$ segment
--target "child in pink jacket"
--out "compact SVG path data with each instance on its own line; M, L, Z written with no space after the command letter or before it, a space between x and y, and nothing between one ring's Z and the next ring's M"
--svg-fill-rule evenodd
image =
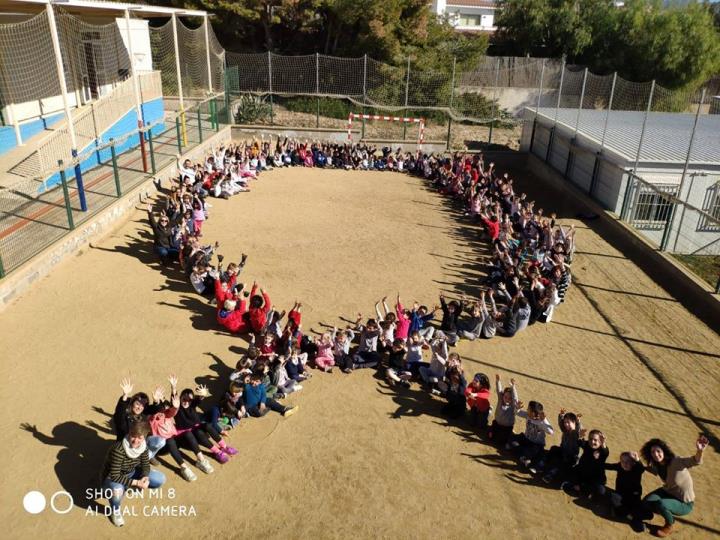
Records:
M316 343L317 349L317 353L315 359L316 366L326 372L332 372L332 368L335 363L333 349L334 351L334 344L331 337L331 334L326 332L321 337Z

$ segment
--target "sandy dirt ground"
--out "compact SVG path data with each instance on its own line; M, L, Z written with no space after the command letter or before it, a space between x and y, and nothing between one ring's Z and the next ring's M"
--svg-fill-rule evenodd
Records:
M284 419L275 414L245 422L228 439L241 451L230 463L188 485L169 465L161 468L169 477L160 500L125 500L140 516L127 518L125 528L115 529L106 518L86 513L98 503L84 492L94 486L112 435L107 424L125 375L148 393L175 371L182 387L202 383L219 393L247 342L217 330L212 307L193 293L176 270L160 271L151 252L149 228L141 208L113 234L61 266L1 315L3 462L0 514L5 538L244 538L509 538L636 538L627 525L610 521L573 497L539 482L479 438L464 422L448 423L439 413L441 403L416 387L396 392L367 369L350 375L317 373L289 402L302 405L297 415ZM585 426L605 431L613 460L655 435L666 439L679 454L691 455L699 431L713 438L703 466L693 470L697 500L694 512L681 522L677 538L711 537L720 533L720 517L712 483L720 478L718 451L720 396L720 338L598 234L593 221L581 222L563 195L528 180L522 185L548 209L556 209L563 224L577 223L579 251L573 266L575 283L550 326L535 325L514 338L459 344L467 373L479 371L516 378L521 400L542 400L553 424L561 406L583 413ZM476 229L418 179L392 174L296 169L264 173L252 192L213 203L204 238L220 241L229 261L250 254L243 280L265 284L276 306L289 308L296 297L304 302L306 332L371 311L375 300L401 292L404 300L434 303L439 292L477 294L485 248ZM24 512L21 499L31 489L49 496L61 489L71 493L76 503L67 514ZM141 516L174 505L192 507L195 517ZM646 477L646 492L659 486L657 479ZM67 497L58 497L56 507L67 509Z

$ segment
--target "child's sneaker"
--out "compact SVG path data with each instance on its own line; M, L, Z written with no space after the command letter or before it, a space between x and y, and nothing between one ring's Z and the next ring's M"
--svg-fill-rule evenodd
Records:
M289 408L288 408L283 412L283 416L286 417L288 417L295 413L299 408L299 406L297 404L296 406Z
M232 456L238 454L238 450L231 446L226 446L223 450L225 453Z
M294 387L294 391L301 391L303 388L303 386L299 384L296 384Z
M117 527L121 527L125 525L124 519L120 511L119 510L117 511L113 511L110 517L112 523Z
M222 450L213 454L215 458L219 463L224 464L228 462L229 460L229 456Z
M183 478L188 482L192 482L197 480L197 476L195 474L189 467L185 466L186 467L181 467L181 471L180 473Z
M434 388L429 392L433 395L440 396L441 394L441 393L438 389Z
M214 469L211 464L207 459L207 458L203 456L202 458L198 460L196 464L199 469L206 474L210 474L214 472Z

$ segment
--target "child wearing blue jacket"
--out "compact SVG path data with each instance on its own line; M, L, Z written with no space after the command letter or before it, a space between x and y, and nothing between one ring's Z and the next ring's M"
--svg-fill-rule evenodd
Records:
M284 406L273 399L267 396L266 388L262 381L265 374L259 371L256 371L251 375L249 383L246 384L244 390L244 399L247 412L250 416L257 417L262 417L271 410L279 413L286 417L290 416L298 410L299 406L290 407Z

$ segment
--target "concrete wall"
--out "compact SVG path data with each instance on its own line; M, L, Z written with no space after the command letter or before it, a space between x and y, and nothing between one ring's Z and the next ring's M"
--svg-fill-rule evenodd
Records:
M598 170L593 196L596 201L600 203L602 207L619 215L624 195L624 186L626 185L627 175L622 169L607 161L601 161Z
M149 175L147 181L126 194L104 210L86 220L77 228L15 270L8 276L0 280L0 311L29 289L35 281L51 272L55 266L86 247L91 242L97 242L123 224L137 207L138 201L141 202L156 190ZM191 151L184 154L181 159L200 160L209 149L229 140L230 136L230 129L225 127ZM177 175L176 165L172 164L157 172L156 177L165 180Z
M131 17L129 22L130 30L130 38L132 39L133 59L134 70L153 71L152 63L151 48L148 21L144 19L136 19ZM125 47L129 51L126 21L124 18L117 18L115 21L117 25Z
M20 136L23 142L27 141L36 135L46 130L64 118L64 111L50 116L29 121L20 125ZM13 126L4 126L0 128L0 155L16 147L18 143Z

